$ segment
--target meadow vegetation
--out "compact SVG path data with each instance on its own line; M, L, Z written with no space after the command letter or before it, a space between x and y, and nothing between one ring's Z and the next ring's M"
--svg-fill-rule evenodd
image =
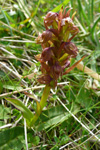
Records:
M100 0L52 0L0 0L0 150L40 150L80 150L100 150ZM70 56L70 63L65 70L69 69L69 68L78 62L80 63L76 66L72 67L69 72L62 75L62 71L58 64L56 64L58 68L58 74L52 73L53 78L52 87L51 84L51 78L47 76L40 78L41 70L44 74L43 67L39 56L42 52L42 58L44 62L49 61L51 57L57 54L57 50L54 55L50 52L46 58L43 52L43 44L40 39L36 39L45 31L44 18L49 11L56 13L60 12L63 5L65 9L67 5L66 13L71 7L70 16L75 15L73 21L79 31L75 37L71 39L74 44L74 48L77 49L73 55L75 57ZM44 84L51 86L47 91ZM43 103L43 100L44 98L43 93L47 100ZM66 37L66 32L62 34ZM46 67L44 67L47 72L49 74Z

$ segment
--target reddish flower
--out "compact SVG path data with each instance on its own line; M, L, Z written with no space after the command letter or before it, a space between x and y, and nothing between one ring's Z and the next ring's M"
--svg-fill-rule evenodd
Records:
M44 19L44 24L47 30L49 28L47 27L53 25L53 23L56 22L56 19L58 15L58 13L56 13L49 11L51 12L48 12Z
M40 34L36 40L36 41L38 44L45 43L52 39L52 32L51 32L48 30L45 31L41 34Z
M42 53L41 57L43 61L49 61L53 55L52 49L53 51L54 47L48 47L44 49Z
M59 64L59 62L55 62L55 63L51 68L51 72L50 72L53 78L53 79L57 80L59 77L59 75L62 75L62 68Z
M50 72L50 67L47 63L46 65L46 62L41 61L41 70L43 74L46 74Z
M52 79L49 75L45 74L47 75L43 75L38 78L38 82L42 84L51 84L49 83L53 80Z
M63 71L66 67L67 69L70 65L70 61L68 59L62 67Z
M66 73L63 73L65 68L67 68L68 72L74 68L76 66L68 68L70 64L70 58L73 57L75 58L77 56L78 50L74 43L70 42L75 36L78 32L79 31L77 27L74 25L73 20L75 13L72 16L72 18L70 18L70 13L71 9L69 9L66 13L67 6L63 12L63 7L62 7L59 13L49 12L47 14L44 19L44 23L46 30L40 35L38 37L36 41L37 41L37 43L41 44L41 45L43 49L42 54L37 56L37 59L40 61L41 65L42 76L39 77L38 81L43 84L48 84L52 87L54 87L57 85L57 81L60 75L61 76L63 75L61 74L66 74L67 71L64 72ZM73 36L70 36L71 35Z
M64 46L64 48L65 52L72 56L72 57L76 57L78 52L78 50L74 43L70 42L66 42Z

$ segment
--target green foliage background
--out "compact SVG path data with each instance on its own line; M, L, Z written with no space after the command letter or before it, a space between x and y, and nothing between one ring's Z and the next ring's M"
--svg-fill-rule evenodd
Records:
M69 74L62 77L63 78L58 80L60 84L55 91L51 91L50 95L47 102L45 109L36 123L33 128L27 128L26 137L27 135L27 141L24 135L25 131L24 128L26 127L25 122L20 111L13 106L5 100L8 97L20 100L33 112L36 108L36 100L40 100L43 90L44 86L40 86L37 80L38 75L40 75L40 63L36 61L35 56L42 51L41 46L36 44L35 40L40 31L40 33L45 29L43 23L43 19L48 11L58 12L63 4L64 7L68 6L72 7L71 16L76 10L77 12L74 21L78 27L80 32L74 40L74 42L77 46L79 51L77 58L72 60L72 65L76 61L80 59L84 55L88 56L84 59L83 63L90 68L99 74L100 74L100 0L73 0L52 0L30 0L32 1L24 0L1 0L0 3L0 150L12 149L16 150L27 149L27 144L29 149L36 149L45 150L47 149L54 150L66 148L77 150L95 150L93 149L99 150L100 144L96 138L92 136L86 129L82 127L80 123L76 121L73 117L63 106L58 100L59 98L71 112L74 115L100 139L100 82L85 74L81 71L77 69L72 70ZM29 88L31 89L26 92L30 93L30 96L27 96L22 90ZM31 79L25 78L25 76L31 75Z

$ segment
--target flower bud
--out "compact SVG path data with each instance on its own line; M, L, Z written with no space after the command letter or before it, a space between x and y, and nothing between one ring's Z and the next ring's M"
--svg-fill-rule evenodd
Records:
M74 25L71 27L69 27L70 33L74 35L76 35L79 31L79 29Z
M63 35L64 32L65 34L63 38L64 40L68 40L69 36L71 33L73 35L70 39L69 41L71 41L79 31L79 29L74 25L73 20L69 17L65 17L67 18L63 18L61 23L62 29L61 31ZM70 33L70 34L69 34L69 33Z
M62 67L63 71L66 67L67 69L70 65L70 61L68 59Z
M51 31L48 30L44 31L41 35L40 33L37 39L36 40L37 45L38 44L45 43L52 39L52 35L53 33Z
M53 55L52 49L54 48L52 47L48 47L44 49L42 53L41 57L43 61L49 61Z
M62 72L62 68L59 64L58 62L54 62L56 63L52 66L51 71L51 73L54 79L57 80L59 77L60 74L61 76Z
M73 26L74 25L72 19L69 17L65 17L67 18L63 18L61 24L61 26L65 26L65 25L69 26Z
M76 57L77 55L78 50L75 44L71 42L66 42L65 46L64 44L64 49L66 53L67 53L73 57Z
M50 30L45 30L47 31L44 31L42 35L43 43L45 43L52 39L52 32L48 31Z
M51 12L48 12L44 19L44 23L46 27L47 30L47 26L53 25L52 24L55 20L56 22L56 19L58 15L58 13L56 13L49 11Z
M38 82L42 84L51 84L49 83L53 80L52 79L47 73L46 75L42 75L42 76L38 78Z
M47 73L50 72L50 68L49 65L42 61L41 62L41 72L44 74L46 74L47 71Z

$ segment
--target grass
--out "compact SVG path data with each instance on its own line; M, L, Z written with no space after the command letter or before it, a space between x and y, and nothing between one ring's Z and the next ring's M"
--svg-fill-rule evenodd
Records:
M39 118L35 124L32 128L27 127L26 120L22 116L19 110L17 109L6 100L7 97L19 100L23 102L33 113L36 108L36 101L40 101L43 91L44 85L40 85L37 81L37 78L40 74L40 63L35 59L35 55L36 55L42 52L41 46L36 44L35 40L39 32L41 33L44 29L43 23L43 19L47 12L50 11L58 12L63 4L64 7L68 6L73 8L71 13L77 11L74 21L78 27L80 32L74 40L74 42L77 46L79 50L79 53L76 59L72 59L72 65L77 60L83 57L82 56L86 55L86 57L83 61L84 66L88 67L100 75L100 12L100 0L86 0L82 1L78 0L72 1L74 0L66 1L60 0L56 1L46 0L36 0L32 1L20 0L15 1L11 0L1 0L0 3L0 140L0 149L3 150L7 149L9 150L13 149L18 150L26 149L55 150L62 149L85 150L99 150L100 144L100 85L100 81L95 79L91 77L91 74L86 74L82 71L76 68L67 75L65 75L59 80L59 84L55 90L51 90L46 106Z

